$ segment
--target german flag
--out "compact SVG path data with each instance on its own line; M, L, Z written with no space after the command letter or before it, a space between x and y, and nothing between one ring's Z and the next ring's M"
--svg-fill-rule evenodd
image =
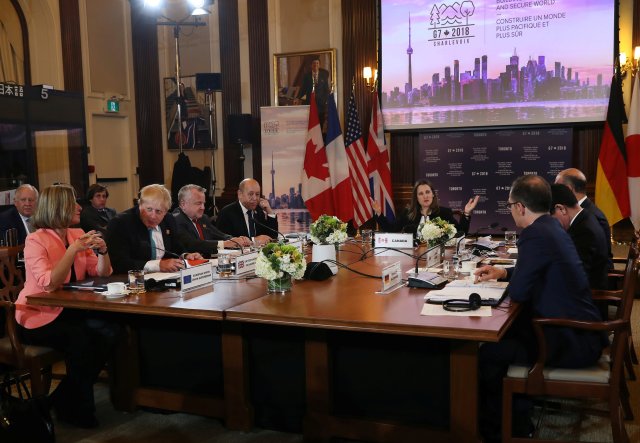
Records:
M627 175L627 158L622 124L626 121L626 117L622 95L621 82L619 76L614 74L611 85L611 89L603 137L598 159L595 195L595 203L603 212L611 225L630 215L630 205Z

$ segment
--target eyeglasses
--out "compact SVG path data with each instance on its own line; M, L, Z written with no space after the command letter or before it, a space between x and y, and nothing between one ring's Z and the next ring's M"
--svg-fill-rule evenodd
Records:
M143 206L142 209L147 213L150 215L154 214L158 216L163 216L169 211L162 209L158 209L146 206Z
M518 204L518 203L522 204L521 202L517 201L513 202L507 202L506 206L510 209L513 207L511 206Z

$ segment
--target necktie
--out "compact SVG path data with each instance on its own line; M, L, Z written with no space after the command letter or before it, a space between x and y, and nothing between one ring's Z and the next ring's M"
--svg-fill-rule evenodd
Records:
M26 220L25 220L28 230L29 233L31 233L35 232L35 228L33 226L30 221L30 218L26 218Z
M195 225L200 239L204 240L204 236L201 224L200 223L195 217L193 220L193 222Z
M253 214L253 211L249 210L247 212L248 217L249 233L249 237L252 238L256 236L255 226Z
M150 244L151 248L151 259L154 260L157 258L156 245L155 241L153 237L153 231L155 230L150 228L148 231L149 231Z

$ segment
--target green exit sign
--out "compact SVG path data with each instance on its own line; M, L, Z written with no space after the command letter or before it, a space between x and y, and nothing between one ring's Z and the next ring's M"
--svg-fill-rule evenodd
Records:
M111 99L107 100L107 112L112 112L116 113L119 112L119 101L114 99Z

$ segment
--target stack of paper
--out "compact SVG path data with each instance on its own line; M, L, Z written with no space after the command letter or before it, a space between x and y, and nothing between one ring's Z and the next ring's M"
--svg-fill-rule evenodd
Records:
M433 290L424 296L425 300L438 301L444 301L452 299L468 299L471 293L476 293L480 295L481 299L485 300L492 299L499 300L508 284L508 282L489 281L475 284L472 280L455 280L447 284L442 290Z

